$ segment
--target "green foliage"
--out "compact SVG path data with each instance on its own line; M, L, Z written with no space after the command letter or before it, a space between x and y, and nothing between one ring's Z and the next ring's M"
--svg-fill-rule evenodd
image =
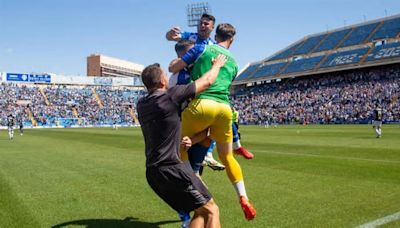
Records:
M248 222L244 219L236 194L225 173L206 169L203 177L220 208L222 227L353 227L400 211L400 125L383 126L383 137L376 140L372 127L365 125L339 125L335 126L280 126L276 128L253 127L241 126L242 144L256 155L252 161L236 157L242 167L248 194L257 209L258 215L254 221ZM145 160L143 139L139 128L126 128L115 131L111 129L54 129L26 130L24 136L17 135L13 141L8 140L6 131L0 131L0 227L49 227L59 225L59 227L73 226L82 227L178 227L180 223L175 212L159 199L147 184L145 177ZM400 222L394 221L384 227L394 227Z

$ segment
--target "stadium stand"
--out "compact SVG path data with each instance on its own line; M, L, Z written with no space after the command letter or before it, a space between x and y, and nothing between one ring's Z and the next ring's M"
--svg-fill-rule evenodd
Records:
M386 66L372 69L354 70L344 72L338 72L315 76L311 76L291 78L286 78L281 81L257 85L249 88L243 87L237 88L232 99L232 103L236 110L240 110L240 124L264 124L268 121L269 123L290 124L296 123L299 124L325 124L332 123L336 124L351 123L369 123L372 119L372 113L375 108L379 107L383 109L386 123L400 121L400 65Z
M250 66L245 69L246 70L239 75L241 76L238 76L237 80L242 80L248 78L254 73L257 68L261 66L261 64L254 64Z
M293 55L297 55L306 54L310 52L322 41L324 40L327 35L328 34L321 34L323 35L312 36L308 38L305 42L294 51Z
M361 26L353 28L353 30L347 39L345 39L343 43L339 46L341 47L345 47L360 44L362 44L364 40L365 41L372 32L379 24L380 23L371 23L373 24L368 24Z
M135 109L138 98L144 94L143 88L130 86L76 85L39 83L29 84L31 83L2 82L0 85L0 125L5 126L7 117L10 113L23 121L25 126L30 127L50 127L95 126L109 126L115 124L126 126L132 126L137 124Z
M327 38L312 52L318 52L332 49L336 47L340 42L351 30L352 29L344 29L346 30L336 31L338 32L333 32L327 36Z
M280 59L284 59L290 57L295 50L302 45L304 41L300 42L299 42L295 44L294 44L283 51L274 55L273 57L269 59L271 61Z
M284 71L283 74L291 73L295 72L311 70L321 61L324 56L317 56L315 57L300 59L292 61Z
M10 113L16 116L21 116L23 120L25 125L32 125L31 116L32 114L30 110L30 106L32 106L30 101L33 100L40 102L40 95L37 88L30 88L23 85L18 87L14 85L8 86L1 84L0 87L0 123L5 126L7 121L7 117Z
M382 26L377 30L370 40L371 41L375 40L391 38L395 38L400 32L400 18L396 18L388 20L387 20L383 22Z
M280 72L283 67L288 63L286 62L280 62L282 63L277 63L273 64L265 65L260 68L259 69L254 75L253 78L255 78L263 76L263 77L268 76L274 75Z
M235 80L233 85L252 83L262 80L268 80L287 77L292 77L322 73L329 71L347 70L351 67L368 67L377 64L377 59L389 61L398 58L398 51L397 46L400 41L400 15L388 17L345 27L325 32L309 35L267 58L258 62L262 67L255 68L253 63L249 65L253 67L245 70ZM288 63L286 66L283 62Z
M275 123L286 124L306 124L310 123L317 124L370 123L372 116L372 111L378 107L384 109L384 122L389 123L400 123L400 15L393 16L349 26L331 31L310 35L290 45L272 56L256 62L260 67L252 67L251 72L237 77L233 83L232 104L241 114L240 123L245 124L271 124Z

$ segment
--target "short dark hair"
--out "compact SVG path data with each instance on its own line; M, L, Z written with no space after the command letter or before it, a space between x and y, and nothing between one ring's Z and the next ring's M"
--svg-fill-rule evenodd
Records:
M201 19L205 18L206 19L213 21L214 25L215 23L215 17L210 14L204 13L203 15L202 13Z
M182 52L186 52L187 49L191 46L195 44L193 41L189 40L182 40L178 41L175 45L175 50L177 53Z
M236 32L235 28L230 24L228 23L222 23L217 26L216 32L216 36L217 36L222 40L220 41L225 41L229 39L231 39L235 36Z
M151 92L158 88L161 81L162 70L159 63L155 63L153 64L148 66L142 71L141 76L143 84L144 84L149 92Z

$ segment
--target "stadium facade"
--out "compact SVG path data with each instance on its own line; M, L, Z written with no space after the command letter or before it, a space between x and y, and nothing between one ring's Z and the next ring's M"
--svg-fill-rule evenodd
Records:
M120 59L99 54L92 54L87 57L87 75L90 76L113 77L123 77L121 78L131 77L138 78L144 68L143 65L124 60Z

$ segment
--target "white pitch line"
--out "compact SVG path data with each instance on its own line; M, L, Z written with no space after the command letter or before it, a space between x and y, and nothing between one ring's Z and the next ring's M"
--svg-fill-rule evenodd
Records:
M355 228L373 228L392 222L398 220L400 220L400 212L397 212L397 213L381 218L378 219L364 224L357 227Z
M314 157L327 158L331 159L348 160L355 160L364 161L375 162L394 163L400 163L400 161L385 160L373 159L358 158L352 157L346 157L330 156L324 155L308 154L300 153L282 152L271 151L259 150L254 150L257 151L269 153L286 155L305 156Z

